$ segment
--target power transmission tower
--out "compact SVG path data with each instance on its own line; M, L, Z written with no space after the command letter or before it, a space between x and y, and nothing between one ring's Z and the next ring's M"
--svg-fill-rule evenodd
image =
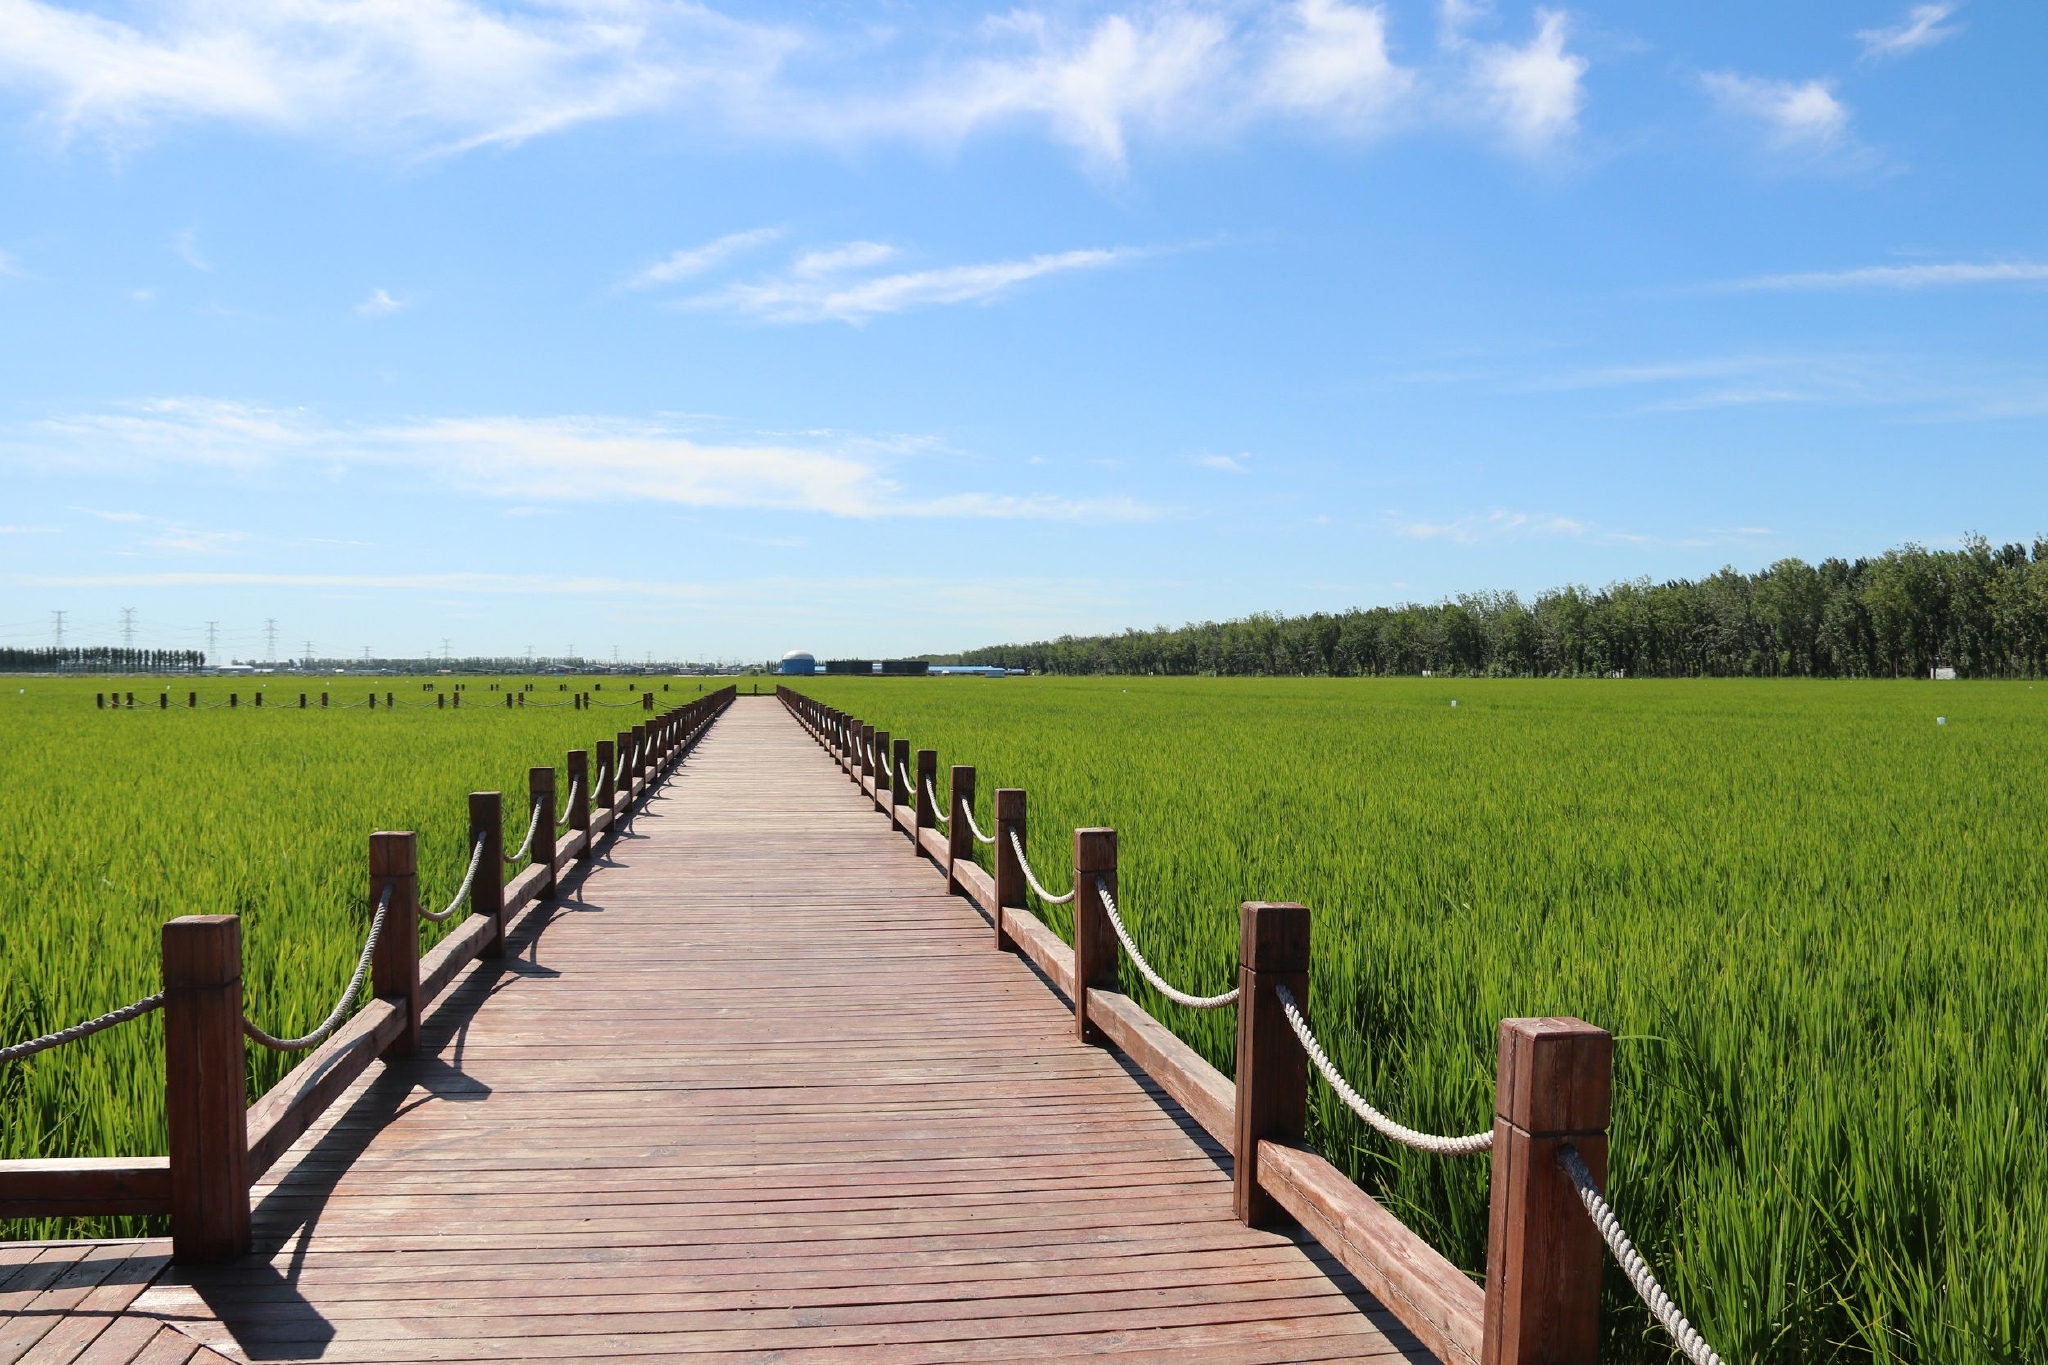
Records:
M206 623L208 644L207 649L207 663L217 663L217 621L209 621Z
M527 672L531 672L533 664L533 648L530 644L525 648Z
M266 618L265 624L266 640L266 662L274 664L276 660L276 640L278 624L276 618Z
M363 647L363 661L367 666L371 661L371 648L368 644Z
M124 649L132 647L134 628L135 608L122 608L121 613L122 621L121 626Z
M54 623L54 645L60 652L64 646L64 620L68 612L59 610L51 613Z
M444 665L450 662L450 641L449 637L444 637L442 642L443 658Z
M310 669L312 665L313 657L312 641L309 639L304 641L304 667Z

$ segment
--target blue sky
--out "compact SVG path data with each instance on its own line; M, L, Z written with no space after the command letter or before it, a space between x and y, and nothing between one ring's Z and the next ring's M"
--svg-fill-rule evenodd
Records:
M2048 530L2048 85L2048 8L2032 4L1279 3L693 5L613 0L497 6L453 0L209 0L134 6L0 1L0 642L46 643L61 609L70 642L114 642L126 607L139 643L260 653L272 618L284 653L521 652L712 658L949 648L1058 633L1706 571Z

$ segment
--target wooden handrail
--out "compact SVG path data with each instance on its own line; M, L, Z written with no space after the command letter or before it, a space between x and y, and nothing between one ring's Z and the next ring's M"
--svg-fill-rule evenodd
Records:
M1249 1223L1284 1214L1299 1222L1435 1354L1460 1365L1594 1365L1601 1267L1599 1238L1553 1158L1558 1145L1570 1140L1604 1183L1611 1062L1610 1035L1577 1019L1502 1020L1487 1280L1479 1285L1302 1140L1307 1059L1273 996L1279 983L1307 1005L1308 911L1296 905L1246 903L1242 908L1237 1079L1234 1083L1111 983L1120 962L1111 938L1104 970L1102 936L1109 933L1092 880L1101 873L1114 890L1114 830L1076 830L1076 933L1091 983L1077 995L1077 953L1025 906L1023 875L1010 835L1028 846L1025 791L1001 788L996 792L994 876L974 862L972 841L961 839L962 807L956 798L952 838L942 841L910 824L913 849L945 870L948 885L990 915L998 949L1014 947L1075 1005L1079 1036L1114 1044L1235 1157L1237 1212ZM878 783L867 778L866 740L886 737L852 716L778 685L784 706L901 828Z
M418 953L415 836L408 831L372 835L371 899L393 889L374 967L375 996L245 1111L246 1059L242 1047L240 922L233 916L185 917L165 927L166 1079L172 1156L0 1160L0 1219L170 1214L175 1258L187 1261L230 1260L249 1249L249 1189L377 1059L408 1049L425 1011L473 960L489 955L521 913L556 894L555 875L594 850L601 836L614 836L627 813L696 743L737 694L729 685L619 735L618 756L637 734L641 757L629 780L609 782L611 801L585 805L578 815L586 821L546 857L538 829L534 861L503 884L499 793L473 793L469 805L470 844L484 832L487 875L480 871L472 891L471 912L427 954ZM553 845L553 810L543 808L544 831ZM535 768L534 785L552 798L552 766L544 787ZM570 770L588 773L572 750Z

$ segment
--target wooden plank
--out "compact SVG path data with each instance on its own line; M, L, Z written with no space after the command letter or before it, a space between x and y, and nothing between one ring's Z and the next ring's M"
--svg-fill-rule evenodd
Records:
M919 849L941 867L946 865L950 855L948 839L935 827L927 826L917 829L916 834Z
M373 999L263 1096L248 1112L248 1170L251 1181L262 1175L401 1033L407 1023L404 1008L389 1000Z
M1228 1151L1233 1149L1235 1084L1123 993L1096 988L1089 991L1089 1018L1113 1044L1130 1057Z
M168 1158L161 1157L35 1159L0 1161L0 1218L39 1218L108 1215L162 1215L170 1211Z
M1325 1159L1305 1149L1266 1142L1261 1144L1260 1167L1264 1189L1326 1247L1433 1353L1458 1365L1478 1365L1486 1293Z
M1006 935L1028 957L1071 999L1073 990L1073 951L1052 929L1027 910L1005 907L1002 911L1002 923Z
M549 870L536 864L528 867L506 884L504 896L505 912L509 918L533 900L547 881Z
M420 960L422 1002L430 1005L469 963L477 958L493 937L494 925L490 919L479 915L471 915Z

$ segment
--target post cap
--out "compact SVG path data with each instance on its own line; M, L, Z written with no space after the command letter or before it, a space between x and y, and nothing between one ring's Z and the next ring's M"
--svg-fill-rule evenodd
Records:
M1297 973L1307 971L1310 957L1310 912L1306 906L1289 902L1244 902L1241 906L1240 962L1245 967L1261 973Z
M1107 827L1076 828L1073 835L1074 867L1077 874L1096 873L1114 873L1117 865L1117 842L1115 829Z
M998 788L995 794L995 810L997 819L1008 821L1022 821L1026 819L1026 790L1017 788Z
M1533 1136L1548 1136L1604 1133L1610 1119L1613 1039L1610 1033L1575 1017L1508 1018L1500 1022L1496 1106L1498 1116Z

